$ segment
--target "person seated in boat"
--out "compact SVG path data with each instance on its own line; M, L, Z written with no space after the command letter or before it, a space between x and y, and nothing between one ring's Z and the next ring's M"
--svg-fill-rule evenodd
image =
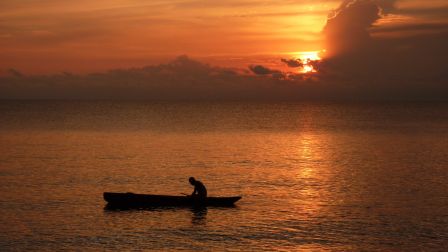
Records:
M200 199L205 199L207 196L207 192L206 188L202 182L198 180L197 181L194 177L190 177L189 180L190 184L194 186L194 190L192 194L191 193L191 197L196 197Z

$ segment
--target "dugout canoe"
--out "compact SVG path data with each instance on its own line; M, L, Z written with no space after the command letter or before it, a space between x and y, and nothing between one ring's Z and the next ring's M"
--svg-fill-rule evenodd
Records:
M203 201L194 198L190 196L183 196L161 195L144 194L126 193L104 192L103 195L104 200L107 202L109 207L137 208L142 207L185 206L233 206L235 202L241 199L241 196L223 197L208 197Z

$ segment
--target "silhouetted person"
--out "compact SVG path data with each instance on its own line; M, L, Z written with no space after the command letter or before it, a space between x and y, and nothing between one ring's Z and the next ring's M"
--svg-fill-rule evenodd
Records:
M193 197L195 197L201 200L205 200L205 199L207 196L207 192L206 188L202 182L197 180L196 181L194 177L190 177L189 180L190 184L194 186L194 190L192 194L190 195Z

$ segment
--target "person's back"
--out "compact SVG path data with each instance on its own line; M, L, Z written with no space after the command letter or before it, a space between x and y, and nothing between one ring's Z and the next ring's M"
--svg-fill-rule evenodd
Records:
M194 187L194 190L191 196L194 197L202 198L203 199L207 197L207 190L203 183L201 181L195 180L192 176L191 178L190 176L189 181Z

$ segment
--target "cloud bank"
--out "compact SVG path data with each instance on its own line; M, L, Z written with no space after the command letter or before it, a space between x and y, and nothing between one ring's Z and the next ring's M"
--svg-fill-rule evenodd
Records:
M84 75L76 75L68 73L42 76L27 76L17 72L11 72L9 76L0 78L0 99L86 99L180 101L214 100L263 101L332 100L391 100L395 99L404 100L445 100L448 89L446 83L446 74L442 77L443 83L411 82L416 85L403 84L399 85L386 84L379 78L375 77L362 82L358 79L336 73L322 71L317 74L304 74L282 73L259 66L252 66L247 70L216 67L196 61L185 56L180 56L168 64L164 64L139 68L113 70L103 73L96 73ZM331 63L326 63L325 68L332 69Z
M66 73L54 75L28 76L11 72L8 76L0 78L0 99L132 99L159 100L227 100L287 100L311 97L316 91L317 86L305 80L295 81L284 81L274 77L280 71L272 71L260 66L254 66L250 68L253 72L246 70L216 67L205 64L185 56L180 56L169 63L139 68L113 70L103 73L96 73L84 75L77 75Z

